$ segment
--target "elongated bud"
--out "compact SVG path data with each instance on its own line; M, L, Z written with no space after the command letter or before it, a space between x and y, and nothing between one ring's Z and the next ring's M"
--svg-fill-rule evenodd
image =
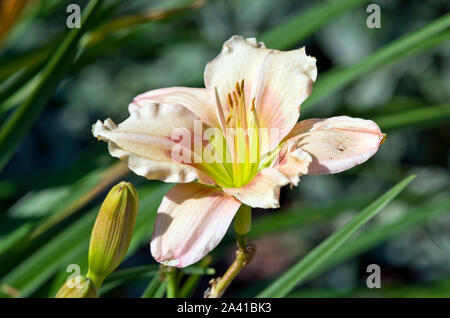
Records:
M121 182L112 188L108 194L102 205L91 234L89 250L89 268L87 277L93 280L97 288L99 288L107 276L117 268L125 256L131 241L137 215L138 207L138 196L136 191L132 184L127 182Z
M239 235L245 235L250 231L251 227L251 207L244 204L242 204L236 214L234 221L234 226L235 232Z
M70 279L65 282L57 293L55 298L99 298L98 293L96 288L94 284L90 279L84 276L80 275Z

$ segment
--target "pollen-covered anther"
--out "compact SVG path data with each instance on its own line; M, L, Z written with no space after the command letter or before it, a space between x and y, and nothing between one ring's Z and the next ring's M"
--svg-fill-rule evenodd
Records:
M236 106L239 106L239 101L237 96L236 91L233 91L233 99Z
M235 86L236 92L239 98L240 97L241 97L242 94L240 86L238 82L236 82Z
M232 110L233 106L233 101L230 93L228 93L227 97L227 101L229 109Z

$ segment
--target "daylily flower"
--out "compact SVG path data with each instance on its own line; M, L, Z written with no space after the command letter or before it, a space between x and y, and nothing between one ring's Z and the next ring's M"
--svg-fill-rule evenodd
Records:
M343 116L321 119L308 119L297 123L300 113L300 105L310 94L317 75L316 59L305 54L304 48L285 52L269 49L254 39L234 36L225 43L219 56L207 64L204 73L205 88L176 87L153 90L137 96L129 106L130 117L117 126L112 120L98 121L93 127L94 136L109 143L109 154L125 161L133 172L146 178L178 183L164 197L158 211L151 242L151 251L156 260L167 265L182 267L195 263L212 250L222 239L241 204L257 208L275 208L279 206L280 188L286 184L297 185L302 174L327 174L340 172L362 163L375 154L384 137L379 128L373 121ZM196 159L194 140L183 137L185 145L181 148L189 154L187 162L174 159L173 148L181 141L173 133L181 128L193 134L197 121L202 121L202 129L213 128L220 134L202 141L203 150L207 148L220 158L231 158L231 160L207 162ZM271 143L263 142L262 129L276 130L277 134L271 134ZM238 130L233 134L227 133L228 128ZM253 131L246 134L241 131Z

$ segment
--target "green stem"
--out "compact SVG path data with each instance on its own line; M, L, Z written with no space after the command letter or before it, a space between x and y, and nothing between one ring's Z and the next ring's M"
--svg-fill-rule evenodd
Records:
M176 298L177 296L177 271L175 267L167 267L166 269L167 289L167 298Z
M211 280L211 289L205 293L205 298L220 298L234 279L240 272L252 259L256 251L256 246L253 244L246 244L246 235L237 235L237 241L238 249L236 252L236 257L233 263L228 269L223 276L216 279Z
M166 290L167 286L167 282L164 282L160 284L160 285L154 294L152 298L163 298L164 293Z
M235 216L234 221L234 227L235 231L238 236L246 236L249 232L251 228L251 207L248 206L244 204L242 204L240 208L238 210Z
M191 274L187 279L183 285L180 291L179 295L181 298L185 298L191 296L195 289L200 279L200 278L204 276L200 274ZM205 269L206 272L207 267L211 264L212 260L212 257L208 255L201 261L199 267Z
M247 235L251 229L251 207L242 204L236 214L234 221L234 227L236 234L236 241L238 248L235 255L236 255L235 260L222 277L217 278L210 281L211 288L205 294L205 298L220 298L234 279L240 272L252 259L256 250L256 246L253 244L247 244Z
M159 279L158 275L155 275L141 296L141 298L152 298L155 294L156 292L159 288L161 284L159 280Z

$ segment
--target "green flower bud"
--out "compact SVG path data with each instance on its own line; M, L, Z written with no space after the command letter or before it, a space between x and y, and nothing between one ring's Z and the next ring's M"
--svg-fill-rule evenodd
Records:
M125 182L121 182L112 188L108 194L102 205L91 234L89 250L89 268L87 277L93 280L97 288L99 288L107 276L114 271L124 258L129 247L134 229L138 208L138 195L136 190L131 183Z
M251 227L251 207L244 204L242 204L237 212L235 216L234 222L234 226L235 232L239 235L245 235L250 231Z
M98 293L96 288L94 284L90 279L84 276L80 275L70 279L65 282L57 293L55 298L99 298Z

